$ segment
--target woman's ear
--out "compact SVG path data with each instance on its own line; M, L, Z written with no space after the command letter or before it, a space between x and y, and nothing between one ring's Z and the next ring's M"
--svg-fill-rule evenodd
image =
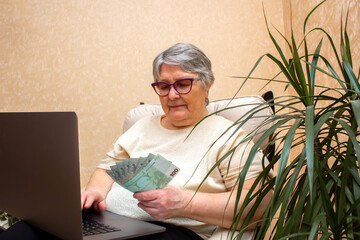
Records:
M206 107L209 103L209 93L210 87L207 87L205 90L205 99Z
M206 98L210 97L209 96L209 91L211 86L210 86L206 88Z

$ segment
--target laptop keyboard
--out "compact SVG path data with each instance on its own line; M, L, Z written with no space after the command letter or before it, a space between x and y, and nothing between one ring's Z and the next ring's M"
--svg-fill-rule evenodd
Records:
M82 222L83 236L88 236L97 234L101 234L111 232L121 231L121 229L117 229L117 228L102 224L90 219L83 218Z

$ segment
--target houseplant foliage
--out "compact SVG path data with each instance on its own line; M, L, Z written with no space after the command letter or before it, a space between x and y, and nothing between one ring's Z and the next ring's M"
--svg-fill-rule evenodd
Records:
M17 222L19 220L15 217L14 217L7 213L1 210L0 211L0 223L5 224L3 225L5 226L1 226L1 224L0 224L0 228L3 227L9 227L10 226Z
M244 82L251 78L252 72L264 58L269 58L280 70L279 74L272 79L264 79L268 83L273 81L282 82L286 88L292 88L294 95L275 98L276 113L262 123L273 125L265 131L249 133L247 140L257 134L261 135L260 139L254 143L244 169L238 176L239 189L232 192L240 199L245 175L261 142L269 137L270 143L276 143L275 153L270 164L264 166L264 171L256 180L252 188L246 196L244 204L239 204L234 213L233 230L237 226L247 204L254 203L246 218L241 231L232 233L232 238L240 238L264 195L273 190L273 197L265 212L263 220L258 223L256 239L265 239L267 231L271 239L360 239L360 148L359 144L360 106L360 93L359 74L354 72L355 64L352 60L350 44L347 29L348 11L342 18L340 36L341 41L340 46L336 46L332 36L327 33L325 29L318 27L307 29L307 23L314 11L327 0L324 0L311 10L304 21L303 28L304 35L300 42L296 42L294 34L288 39L278 31L279 36L285 43L286 48L281 48L266 22L269 35L277 51L277 55L267 54L261 56ZM235 132L260 109L266 106L261 104L250 111L227 130ZM308 42L311 35L319 32L323 37L317 44L317 48L310 52ZM321 54L321 47L326 40L331 46L331 57L337 60L331 62ZM332 87L319 83L320 78L331 78L336 84ZM268 174L276 166L275 178L269 178ZM231 155L231 151L220 160Z

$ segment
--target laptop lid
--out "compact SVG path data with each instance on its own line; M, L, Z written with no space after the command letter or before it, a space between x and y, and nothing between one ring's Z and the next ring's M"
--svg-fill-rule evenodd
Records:
M64 239L82 239L80 187L78 129L77 116L75 112L20 112L16 113L0 113L0 189L2 197L0 199L0 209L5 211L37 227ZM163 231L164 228L144 222L131 219L132 231L130 235L138 236ZM112 221L126 221L126 218L120 216L116 219L117 214L100 214L104 215L111 215ZM127 238L126 227L122 227L120 239ZM135 226L138 221L140 226ZM141 232L133 232L137 229ZM100 239L106 239L103 235ZM109 220L104 221L109 224ZM97 216L100 220L102 217Z

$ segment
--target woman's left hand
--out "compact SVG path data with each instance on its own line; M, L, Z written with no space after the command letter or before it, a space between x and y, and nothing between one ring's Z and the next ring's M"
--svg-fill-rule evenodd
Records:
M249 190L252 186L254 184L255 178L245 180L243 187L241 197L238 204L236 201L237 197L236 188L233 193L231 189L225 192L215 193L196 192L196 194L178 189L173 187L168 187L164 189L136 193L132 196L140 201L137 205L153 217L159 219L166 219L180 217L190 218L202 222L223 227L228 229L232 227L235 208L235 206L241 206ZM260 205L257 208L251 221L253 223L257 223L262 217L273 195L272 191L262 198ZM253 206L253 202L258 200L253 198L252 203L245 207L244 212L237 227L239 229ZM250 224L248 229L255 228L256 224ZM237 208L238 212L240 207Z
M190 206L189 202L193 194L173 187L168 187L164 189L136 193L132 196L139 201L138 206L141 208L153 217L159 219L165 219L184 216L186 215L185 212Z

